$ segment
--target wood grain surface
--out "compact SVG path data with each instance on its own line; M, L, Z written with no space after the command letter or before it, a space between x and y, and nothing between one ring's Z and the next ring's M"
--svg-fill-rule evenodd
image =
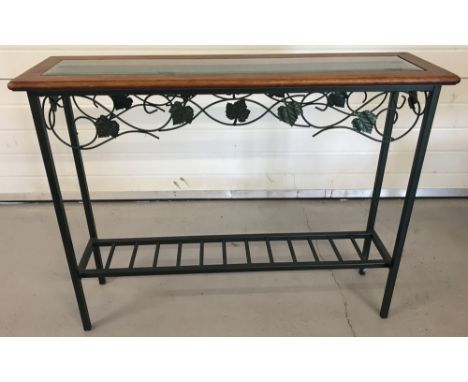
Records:
M153 91L169 89L233 89L278 88L300 88L318 86L366 86L387 85L456 84L461 80L457 75L409 53L385 53L314 54L238 55L206 55L150 56L56 56L48 58L8 83L8 88L15 91L50 92L65 91L69 92L130 90L135 91ZM268 59L273 62L278 58L283 59L305 57L337 58L380 57L399 57L423 70L373 71L324 71L267 73L257 72L241 74L237 73L205 73L201 74L193 73L169 74L114 75L44 75L44 73L63 60L113 60L118 59L127 60L152 59L163 62L165 60L179 60L190 67L190 60L205 61L216 59L226 59L232 61L232 65L236 66L236 60L253 58Z

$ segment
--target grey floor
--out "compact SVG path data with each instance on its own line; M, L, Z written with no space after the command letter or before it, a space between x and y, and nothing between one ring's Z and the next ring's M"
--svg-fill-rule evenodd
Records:
M93 326L92 332L83 332L51 204L0 205L0 335L7 336L275 336L468 336L468 200L447 200L417 200L389 319L383 320L378 316L387 271L371 269L364 278L353 270L321 271L302 271L133 277L109 279L107 285L100 286L94 278L83 281ZM96 203L95 214L101 236L141 236L243 232L260 232L351 229L363 229L368 205L367 201L291 201L148 202ZM388 246L394 238L402 202L395 200L382 201L377 229ZM70 204L67 208L77 250L80 254L87 238L81 204Z

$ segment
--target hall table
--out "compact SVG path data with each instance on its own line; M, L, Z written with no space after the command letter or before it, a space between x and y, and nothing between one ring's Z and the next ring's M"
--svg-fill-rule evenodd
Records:
M459 83L460 79L454 74L408 53L359 53L353 54L226 55L198 56L86 56L50 57L8 83L9 89L27 93L72 281L84 329L91 330L91 323L82 286L82 278L96 277L103 285L107 277L241 271L347 269L357 269L363 275L369 268L389 268L380 316L385 319L388 314L441 86ZM321 134L341 128L344 136L355 133L380 145L380 149L368 218L360 231L238 234L194 236L159 237L100 238L97 233L81 152L99 147L116 139L125 140L127 134L145 134L164 142L164 134L192 123L198 118L209 118L213 123L231 126L244 126L265 118L276 120L278 125L311 129L311 145L320 143ZM403 138L412 131L419 134L393 250L386 248L375 229L375 224L390 143ZM89 239L79 262L76 257L49 140L49 133L72 150L89 233ZM128 266L113 266L115 248L123 248L129 248ZM174 249L172 266L161 264L158 257L164 245ZM143 266L136 262L139 248L149 247L154 256ZM219 264L206 263L206 245L219 249ZM402 120L398 113L410 114L411 122L405 122L404 133L395 134L393 126ZM187 246L196 247L196 262L190 265L184 264ZM329 247L336 259L323 259L317 248L318 242ZM234 244L245 254L243 261L233 261L229 253ZM259 261L252 252L252 245L263 247L267 256ZM77 133L81 126L92 129L91 137ZM283 245L282 256L287 255L287 261L278 261L277 246ZM309 250L306 258L298 256L298 247ZM58 117L64 117L65 135L60 130ZM378 253L378 259L368 256L372 246ZM141 125L142 116L152 119L150 124Z

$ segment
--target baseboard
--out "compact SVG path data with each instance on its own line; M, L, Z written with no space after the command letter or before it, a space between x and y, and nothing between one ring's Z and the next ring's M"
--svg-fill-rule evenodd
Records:
M92 195L92 200L198 200L275 199L339 199L368 198L372 196L372 189L346 189L344 190L238 190L203 191L199 190L191 191L165 191L143 192L97 192ZM468 197L468 189L464 188L435 189L431 188L420 188L417 193L417 197L426 198L457 198ZM32 202L51 201L50 194L27 193L23 194L0 194L0 202L5 203ZM384 189L382 192L382 198L400 198L405 196L405 189ZM69 201L75 201L80 199L79 193L64 193L64 200Z

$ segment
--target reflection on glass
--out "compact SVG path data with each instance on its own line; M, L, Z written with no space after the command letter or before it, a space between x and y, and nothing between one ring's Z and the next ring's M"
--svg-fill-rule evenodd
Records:
M422 69L397 56L380 56L316 57L302 57L238 58L233 59L223 58L204 58L196 59L192 58L172 59L87 59L83 60L67 59L61 61L43 74L47 76L112 75L211 75L234 74L272 74L336 72L376 72L399 71L417 71Z

